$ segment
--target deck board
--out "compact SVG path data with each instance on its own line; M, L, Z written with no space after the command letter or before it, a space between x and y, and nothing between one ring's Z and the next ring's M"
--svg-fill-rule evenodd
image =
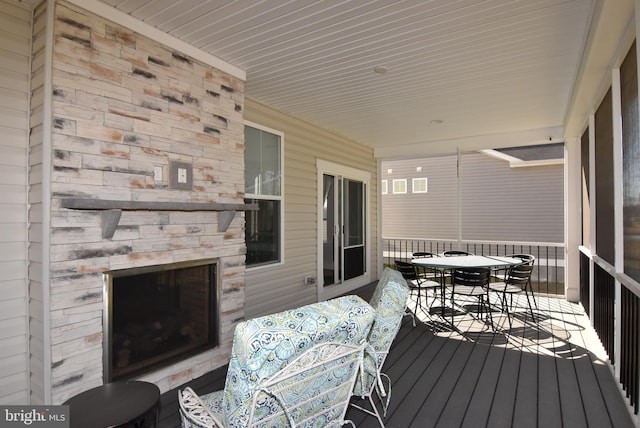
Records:
M581 398L584 404L585 417L596 426L605 428L611 427L611 423L605 401L602 398L602 393L598 381L592 368L592 363L588 357L586 358L582 357L574 362L576 370L579 374L578 378L578 382Z
M446 311L447 322L442 322L437 315L418 314L417 326L413 327L410 317L405 317L382 370L392 379L391 400L385 422L387 428L464 427L541 427L606 427L625 428L634 426L628 410L593 331L579 306L556 298L538 297L539 309L534 323L529 315L525 315L526 300L516 302L516 313L511 329L505 317L494 311L495 332L476 319L454 316L455 326L450 325L451 311ZM177 409L177 391L173 390L162 395L161 428L174 428L180 425ZM202 394L223 388L226 366L189 383L197 393ZM351 407L346 414L359 428L379 428L376 418Z
M439 369L438 364L433 364L433 369L427 374L429 380L434 379L433 383L429 382L430 390L428 395L418 400L420 407L416 409L416 414L412 422L421 421L425 421L425 426L436 426L447 404L452 402L455 388L468 361L473 354L473 349L469 347L463 347L459 346L455 348L449 347L455 349L442 370ZM417 384L418 391L422 385ZM434 375L438 373L438 378ZM418 397L418 393L413 394Z
M410 366L404 371L400 377L391 377L394 379L392 402L389 409L388 420L390 424L400 426L407 423L411 424L415 418L416 413L420 410L436 385L450 360L456 352L459 344L436 337L425 350L417 355Z
M478 398L483 400L476 403L471 402L472 409L476 409L474 413L469 415L466 420L465 426L472 427L477 426L476 421L486 422L486 426L507 426L511 424L513 416L518 383L517 382L519 370L519 354L517 360L514 355L509 356L506 348L492 347L491 352L494 356L490 359L483 369L485 374ZM486 416L482 418L473 416L484 411ZM485 401L492 401L488 404L484 404Z
M587 426L587 420L585 414L581 395L572 393L580 390L576 373L576 367L572 360L556 359L557 372L558 376L558 384L559 394L562 399L560 403L561 407L562 421L563 426L570 427Z
M517 385L512 420L513 421L511 425L525 428L538 426L538 412L539 408L538 403L538 356L533 354L524 352L520 356L517 380ZM510 356L515 359L518 357L509 352Z
M460 374L456 380L455 386L447 398L443 393L441 400L432 400L434 405L424 406L418 416L418 420L423 418L430 419L434 417L437 424L443 424L447 426L460 426L464 419L466 411L476 390L480 385L479 380L482 373L482 369L487 361L488 354L491 348L486 346L474 346L470 351L469 356L460 369ZM482 396L476 396L476 399L482 399ZM446 400L440 404L436 404L442 400ZM442 411L438 411L438 407L442 407Z
M503 420L510 421L513 407L511 400L515 394L514 392L510 393L505 389L498 389L497 387L503 367L504 348L494 347L488 347L487 357L483 365L474 391L464 411L464 418L459 426L471 428L486 425L494 405L509 410L506 417L502 415ZM494 391L504 390L507 394L494 395ZM500 416L494 414L494 417L500 420ZM460 406L464 407L465 403L460 402ZM513 382L509 382L508 385L513 385Z
M555 361L553 357L543 355L538 357L538 386L538 425L551 428L556 427L562 427L562 417L558 387L558 380Z

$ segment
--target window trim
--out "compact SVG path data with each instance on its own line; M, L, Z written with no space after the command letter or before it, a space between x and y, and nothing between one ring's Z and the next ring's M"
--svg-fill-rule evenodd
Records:
M254 271L264 269L272 268L284 265L285 261L285 254L284 250L285 244L285 232L284 228L285 222L284 196L285 180L284 147L285 149L285 135L283 132L251 121L243 120L243 134L244 132L244 127L248 126L280 136L280 195L259 195L248 193L244 193L244 199L276 200L280 202L280 237L279 260L273 263L263 264L252 266L247 265L245 259L245 268L248 271ZM242 229L245 234L244 240L246 245L246 226Z
M420 177L418 178L413 178L412 181L412 193L428 193L428 178L426 177ZM424 186L425 190L416 190L416 185L414 184L418 181L424 181Z
M381 194L384 195L388 194L388 180L384 179L382 180L381 181Z
M407 179L393 179L392 182L392 194L407 194ZM398 182L398 183L403 182L404 184L404 191L400 192L401 191L396 191L396 188L395 183Z

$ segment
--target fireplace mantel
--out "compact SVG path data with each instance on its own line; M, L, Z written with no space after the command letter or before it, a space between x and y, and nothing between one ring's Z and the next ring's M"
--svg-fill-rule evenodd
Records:
M234 216L236 211L247 211L259 209L257 204L217 203L179 202L145 201L134 201L106 200L86 198L65 198L61 200L61 207L64 208L80 210L97 210L102 211L102 237L106 239L111 239L119 222L122 210L133 211L141 210L150 211L214 211L218 212L218 232L225 232L230 224Z

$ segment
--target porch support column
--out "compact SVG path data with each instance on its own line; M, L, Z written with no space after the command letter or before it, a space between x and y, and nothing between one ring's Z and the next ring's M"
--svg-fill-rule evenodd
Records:
M566 240L565 245L565 259L564 280L567 300L574 302L580 301L580 257L578 248L581 244L581 234L582 230L581 215L581 170L580 172L581 160L580 139L576 138L570 138L565 141L565 233Z

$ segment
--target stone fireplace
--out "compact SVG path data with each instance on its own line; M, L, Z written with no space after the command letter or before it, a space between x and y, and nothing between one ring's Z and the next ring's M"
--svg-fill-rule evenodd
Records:
M206 335L214 339L185 353L178 359L171 357L149 371L132 368L130 373L121 374L156 383L163 392L227 363L235 324L244 317L245 254L244 233L244 139L243 127L244 81L67 2L45 3L35 12L33 49L37 49L46 7L54 7L51 94L52 130L38 129L38 93L34 91L32 139L50 131L50 150L32 144L32 160L50 154L50 167L42 173L48 176L51 191L41 193L50 203L48 282L44 327L44 351L32 345L32 356L43 355L45 367L50 363L51 402L55 404L115 377L103 366L104 345L109 340L109 300L104 298L104 276L118 271L144 272L151 267L173 267L205 260L215 260L216 318ZM153 334L154 321L137 320L140 325L129 325L129 334L159 341L161 336ZM166 301L158 298L144 307L139 299L131 309L162 315ZM133 348L126 362L127 338L110 336L111 341L124 340L114 364L132 365ZM186 313L197 309L183 310L179 327L185 336L173 338L176 343L190 340ZM138 343L136 351L141 356L141 348L153 346ZM160 324L174 322L168 314ZM191 335L205 335L204 329Z

